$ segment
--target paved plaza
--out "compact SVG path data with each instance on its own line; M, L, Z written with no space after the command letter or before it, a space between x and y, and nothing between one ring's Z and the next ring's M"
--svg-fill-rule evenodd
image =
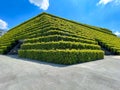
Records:
M42 62L34 60L22 59L16 56L8 56L0 55L0 90L120 90L120 56L105 56L105 59L101 60L94 61L86 63L79 64L66 66L66 65L51 64L51 63Z

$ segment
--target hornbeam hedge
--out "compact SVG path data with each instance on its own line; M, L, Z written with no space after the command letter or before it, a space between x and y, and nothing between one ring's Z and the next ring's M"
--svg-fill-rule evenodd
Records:
M3 49L0 49L0 54L4 54L4 53Z
M102 48L98 45L91 44L87 44L78 42L62 41L59 41L57 42L44 42L38 43L40 42L36 43L26 43L21 46L21 49L90 49L95 50L99 50Z
M40 42L44 42L55 41L62 41L60 40L67 41L72 41L86 43L93 44L97 44L97 42L92 40L89 40L78 38L66 36L54 35L50 35L48 36L44 36L30 39L27 39L23 42L28 43Z
M32 49L34 50L19 50L19 52L18 52L20 57L34 59L42 61L55 63L60 64L65 64L70 65L68 64L73 64L85 62L96 60L105 58L104 57L104 52L100 50L36 50Z

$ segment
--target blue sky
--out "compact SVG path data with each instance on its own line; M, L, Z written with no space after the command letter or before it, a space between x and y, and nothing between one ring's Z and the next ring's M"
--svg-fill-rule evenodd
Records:
M9 0L11 1L5 0L0 0L0 29L9 29L39 14L42 12L46 12L62 17L73 20L79 22L96 26L107 28L113 31L115 34L120 35L120 0Z

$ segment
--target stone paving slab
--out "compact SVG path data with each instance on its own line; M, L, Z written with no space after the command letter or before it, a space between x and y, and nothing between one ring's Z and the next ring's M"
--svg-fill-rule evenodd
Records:
M47 63L33 60L23 59L18 58L20 57L14 56L8 56L0 55L0 90L120 90L120 56L105 56L105 59L81 64L71 65L68 66L55 64Z

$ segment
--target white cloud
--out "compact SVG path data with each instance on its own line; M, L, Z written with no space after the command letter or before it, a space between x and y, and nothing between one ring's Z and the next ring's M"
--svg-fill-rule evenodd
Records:
M40 9L47 10L49 6L49 0L29 0L29 2L39 7Z
M115 5L120 5L120 0L101 0L96 4L99 5L108 5L106 4L111 3Z
M0 29L7 29L8 24L4 21L1 19L0 20Z
M114 0L101 0L96 4L99 5L105 5L113 1Z
M114 34L118 36L120 36L120 32L116 31Z

